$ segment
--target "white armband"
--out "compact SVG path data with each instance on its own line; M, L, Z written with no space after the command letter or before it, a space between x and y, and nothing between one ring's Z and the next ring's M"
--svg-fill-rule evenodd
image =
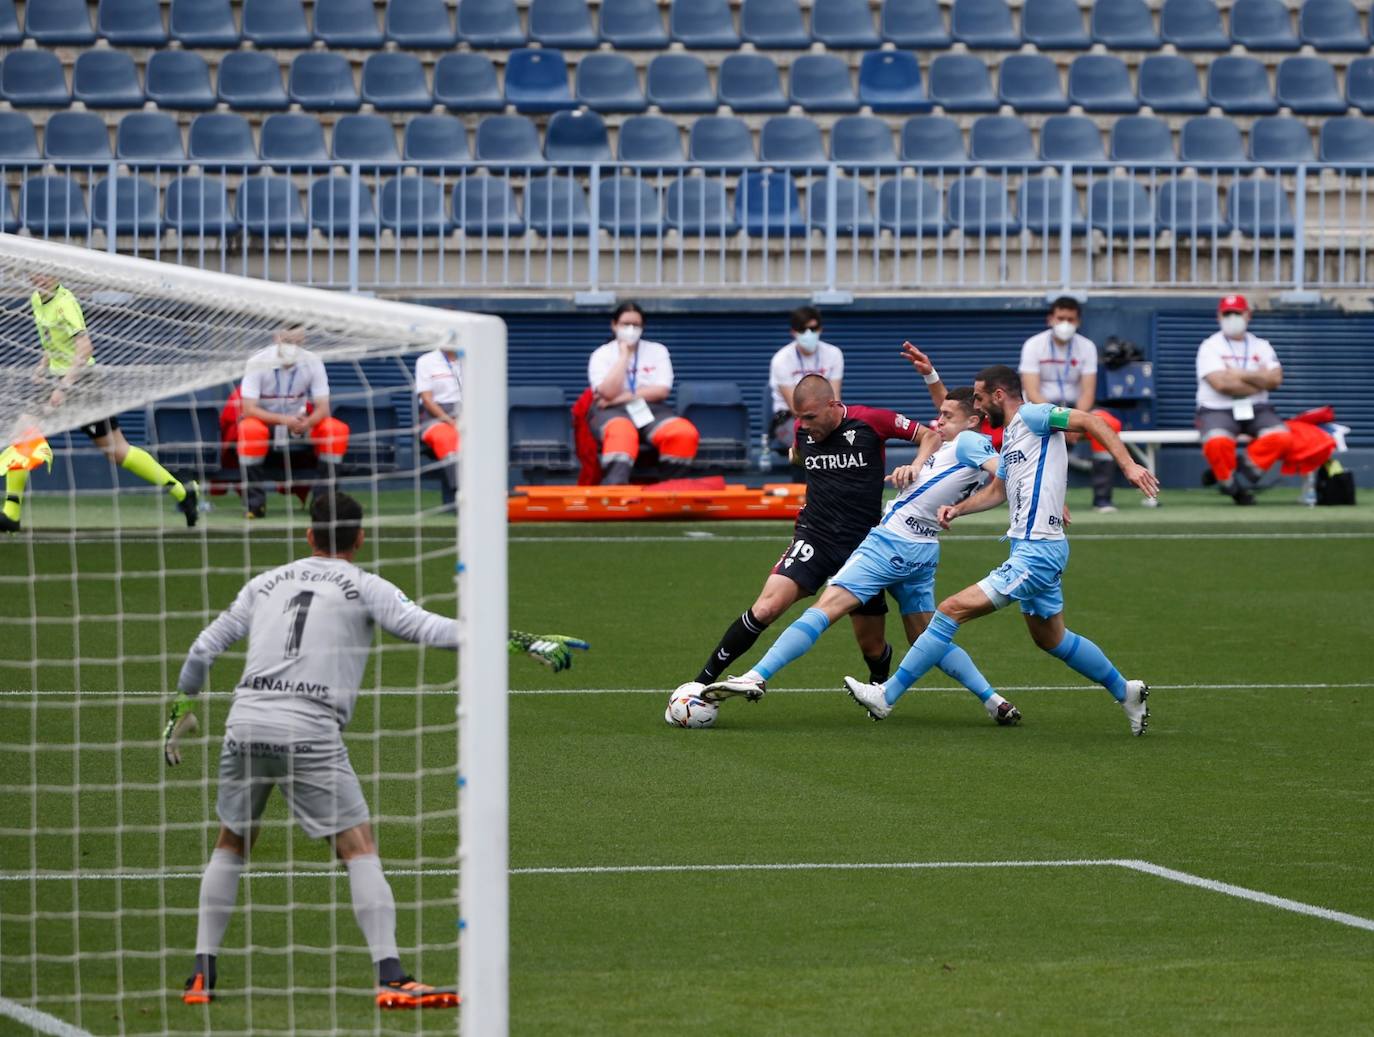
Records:
M940 375L933 367L930 373L923 376L924 384L931 385L941 381Z

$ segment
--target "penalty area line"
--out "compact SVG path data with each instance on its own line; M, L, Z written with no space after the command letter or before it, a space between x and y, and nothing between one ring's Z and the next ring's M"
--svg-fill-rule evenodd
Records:
M90 1032L40 1010L5 997L0 997L0 1016L8 1017L27 1027L33 1032L54 1037L93 1037Z

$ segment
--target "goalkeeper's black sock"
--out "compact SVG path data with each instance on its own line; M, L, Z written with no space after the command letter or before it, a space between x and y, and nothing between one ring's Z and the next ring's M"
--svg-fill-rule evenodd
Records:
M730 663L750 649L756 642L768 625L758 620L750 610L746 610L729 627L696 678L697 683L708 684L715 682Z
M216 955L198 954L195 957L195 963L193 968L192 977L199 974L204 976L206 989L211 989L215 987L217 978Z
M883 652L876 656L863 656L868 667L871 683L885 683L891 675L891 662L893 654L892 645L885 643Z
M376 962L376 966L379 984L404 981L407 976L398 958L392 957Z

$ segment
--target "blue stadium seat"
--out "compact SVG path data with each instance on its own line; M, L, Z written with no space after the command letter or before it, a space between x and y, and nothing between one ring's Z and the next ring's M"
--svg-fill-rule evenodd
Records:
M383 45L384 35L378 23L373 0L315 0L313 7L315 37L331 48L377 48Z
M190 125L187 146L187 156L194 162L208 168L222 168L228 166L255 166L258 161L258 153L254 143L251 127L244 116L233 113L212 112L197 116Z
M1233 119L1211 116L1200 116L1189 119L1184 125L1180 134L1179 155L1181 161L1191 164L1202 163L1244 163L1246 159L1245 149L1240 130Z
M1010 10L1004 0L954 0L951 19L952 34L955 40L977 49L1015 49L1021 46L1021 38L1014 27Z
M1357 108L1366 115L1374 115L1374 58L1366 57L1353 60L1346 70L1346 98L1350 106Z
M4 156L5 164L10 165L31 160L36 162L40 157L34 124L29 116L18 112L0 111L0 155Z
M464 0L458 5L457 20L457 31L459 38L474 47L499 49L520 48L525 46L526 38L513 0Z
M991 86L986 62L982 58L969 54L943 54L933 59L930 66L929 94L932 101L947 110L959 112L996 111L999 105Z
M86 0L31 0L26 4L25 21L25 36L42 45L88 45L94 43L96 35L92 27Z
M1269 165L1280 164L1314 162L1316 158L1311 133L1306 125L1299 119L1283 116L1257 118L1251 125L1249 144L1249 156L1252 161Z
M1021 223L1011 208L1006 187L1001 178L965 175L955 178L950 184L947 197L949 221L955 227L970 235L993 234L1020 234Z
M568 407L561 387L554 385L538 386L511 386L508 390L508 423L509 463L514 466L553 471L572 471L576 468Z
M61 62L54 52L43 50L12 50L4 59L0 69L0 92L11 105L53 108L65 108L70 104L71 96Z
M477 126L474 154L475 160L481 163L504 163L543 166L544 162L538 132L530 118L520 115L499 115L486 117Z
M1089 54L1075 58L1070 68L1068 89L1070 102L1083 107L1085 111L1107 113L1135 113L1139 106L1125 63L1117 56Z
M330 237L350 234L352 203L352 182L349 176L324 176L313 180L308 189L308 216L311 227ZM358 186L358 223L360 236L376 238L378 225L373 194L366 181L360 179Z
M585 235L591 231L591 216L589 202L585 191L574 177L551 173L532 178L527 182L525 212L530 227L543 237L556 236Z
M1059 76L1058 68L1053 59L1043 54L1012 54L1001 60L999 75L999 96L1002 103L1011 105L1019 112L1063 112L1068 110L1068 100Z
M752 172L742 174L736 188L735 201L735 217L749 236L779 237L804 235L807 230L805 217L801 209L796 182L788 172Z
M239 50L226 53L220 60L218 68L218 86L219 100L236 110L259 111L282 111L290 105L283 83L281 68L275 55L267 51Z
M19 24L13 0L0 0L0 45L12 45L22 43L24 36L23 31ZM7 230L12 220L14 227L18 227L18 218L13 212L13 207L6 193L6 200L4 220Z
M690 129L688 156L691 162L718 163L750 163L757 159L748 125L741 119L731 116L702 116L695 121Z
M811 34L814 39L833 49L870 49L879 47L881 40L876 30L868 0L814 0L811 12Z
M1021 222L1030 233L1042 236L1058 236L1062 234L1065 219L1064 196L1065 181L1062 177L1047 174L1025 177L1018 193L1018 215ZM1073 236L1087 233L1087 220L1075 190L1070 183L1068 217L1069 229Z
M657 56L649 64L646 77L646 93L650 104L658 106L663 112L714 112L717 106L716 94L712 88L704 63L695 55L674 53Z
M643 112L647 107L647 100L632 60L624 55L612 53L593 53L584 56L578 63L575 76L575 96L577 103L601 112Z
M926 116L909 118L902 127L900 151L902 161L948 164L963 163L968 158L958 123L946 116Z
M585 166L594 163L608 164L613 160L606 123L600 115L591 111L563 111L554 114L550 119L545 132L544 155L550 163L562 166Z
M242 36L259 47L308 48L312 41L312 36L307 25L301 0L242 0Z
M22 225L18 215L15 210L9 190L0 192L0 231L7 233L17 233Z
M668 46L669 38L656 0L603 0L600 10L600 30L602 39L617 49L661 49Z
M1172 44L1180 50L1203 51L1224 51L1230 48L1231 40L1222 26L1220 14L1212 0L1165 0L1161 15L1161 35L1164 41Z
M837 234L844 236L861 236L870 237L879 233L868 191L860 181L839 175L835 181L835 210ZM825 232L827 225L827 211L830 193L830 181L826 178L817 178L809 185L807 202L810 225L813 231Z
M549 49L521 49L510 52L505 67L505 94L507 103L514 105L519 112L539 113L571 108L575 106L569 86L566 62L561 50Z
M1151 13L1143 0L1095 0L1092 11L1092 35L1094 42L1101 43L1111 50L1154 50L1161 46L1161 38L1156 30Z
M638 175L618 175L602 179L599 184L598 215L600 227L614 235L623 236L652 236L661 234L664 226L660 191Z
M164 465L173 470L188 469L202 480L219 469L219 407L211 403L199 401L195 393L178 398L161 400L154 406L147 407L146 424L152 435L150 446Z
M861 62L859 74L859 97L861 105L867 105L875 112L926 112L931 110L932 102L924 92L920 68L915 55L908 52L896 51L872 51L865 54Z
M134 235L141 238L160 236L161 230L160 205L157 186L145 178L126 174L115 178L112 191L110 177L103 178L94 185L91 197L91 214L93 224L108 235ZM114 210L113 220L109 219L112 192Z
M1029 126L1018 117L990 115L977 118L970 131L969 158L975 162L1034 162L1037 158Z
M739 224L727 200L724 180L715 176L686 176L674 180L668 187L665 209L665 219L668 226L685 236L732 237L739 231Z
M877 196L878 221L881 227L903 237L940 237L948 228L942 197L939 188L929 180L906 177L894 177L883 180L879 185Z
M438 181L427 177L404 174L389 179L382 185L378 200L378 216L381 226L400 236L446 235L454 229L455 223L445 204L443 190Z
M90 233L90 220L83 191L75 180L63 175L41 175L27 178L21 185L19 211L23 224L37 236L46 238L84 236Z
M1152 55L1145 58L1138 71L1138 91L1140 103L1158 112L1205 113L1209 106L1201 91L1197 69L1191 60L1177 55Z
M1112 161L1140 165L1157 162L1172 163L1177 160L1168 123L1160 118L1152 116L1125 116L1116 120L1112 128L1109 156Z
M361 99L354 81L350 62L341 54L322 51L309 51L298 55L293 59L288 76L287 91L291 101L300 105L307 111L355 111L360 107Z
M860 104L850 75L848 63L839 56L831 54L805 54L797 57L792 63L789 76L791 103L801 105L807 112L828 112L841 113L858 111Z
M415 116L406 120L402 145L402 158L408 162L466 164L471 158L466 130L461 120L451 115L429 114Z
M1319 51L1365 52L1369 49L1370 35L1362 31L1356 7L1348 0L1304 0L1299 17L1299 30L1302 43L1311 45Z
M299 237L308 233L309 226L299 193L290 177L280 176L254 176L245 178L239 183L235 205L235 220L246 233L261 237Z
M228 0L172 0L169 19L170 35L187 46L194 47L228 48L237 47L241 37Z
M164 225L184 236L219 237L233 235L238 229L230 205L225 182L215 177L181 176L173 179L167 186L164 197Z
M388 0L384 20L386 38L401 47L447 51L455 47L457 36L453 19L444 0Z
M641 115L628 118L621 125L618 136L617 157L622 162L671 164L682 162L685 157L678 123L665 117L656 115Z
M740 40L735 27L728 0L672 0L669 19L670 32L673 39L680 42L689 49L706 49L733 50L739 48Z
M373 114L347 114L339 118L332 130L331 148L332 156L337 162L348 163L356 162L370 164L397 162L400 157L396 144L395 133L391 120L385 116Z
M110 49L91 49L78 54L73 75L73 97L90 108L141 108L145 98L132 57L124 51Z
M118 46L159 46L167 42L167 32L163 22L159 0L100 0L97 10L97 32L112 44Z
M434 66L434 96L437 103L457 112L498 112L504 109L505 102L499 86L494 65L486 55L469 52L456 52L443 55Z
M1085 27L1082 14L1075 0L1026 0L1022 10L1022 37L1041 51L1087 49L1091 44L1091 39Z
M1294 51L1299 49L1300 43L1293 26L1291 15L1283 0L1237 0L1231 10L1230 21L1231 35L1234 42L1241 45L1248 51Z
M398 52L385 52L369 55L363 66L361 94L363 102L370 104L378 111L427 111L433 107L434 100L419 59L412 55Z
M1268 114L1278 111L1278 104L1274 96L1265 67L1258 59L1249 56L1225 55L1213 60L1210 64L1208 78L1208 100L1230 114Z
M1296 224L1289 198L1278 180L1239 180L1230 187L1228 205L1228 221L1243 234L1250 237L1291 237L1295 235Z
M1276 95L1279 105L1290 108L1295 114L1343 114L1347 109L1347 102L1338 89L1334 68L1324 58L1316 57L1295 56L1286 58L1280 63L1276 78Z
M764 55L737 53L726 57L718 70L718 93L720 102L739 112L778 112L787 110L788 101L782 90L779 72L773 59Z
M803 116L776 116L766 121L760 134L759 148L761 161L782 163L799 162L823 165L827 160L819 126L810 118Z
M830 158L836 162L882 163L896 164L897 156L892 131L884 121L873 116L856 115L842 117L833 124L830 135Z
M1111 237L1130 237L1153 236L1155 232L1154 208L1150 193L1142 183L1132 178L1107 177L1093 181L1088 189L1088 213L1090 226Z
M1106 157L1101 134L1095 122L1090 117L1074 115L1056 115L1045 120L1040 132L1040 156L1044 161L1083 163L1103 163Z
M740 17L740 26L742 39L762 49L808 49L813 39L804 24L797 0L743 0Z
M113 154L104 117L88 112L63 111L51 114L47 120L44 130L44 154L46 159L76 162L98 162L111 160Z
M462 228L467 237L522 237L526 232L526 224L513 191L509 176L465 175L454 184L452 192L452 215L455 225Z
M676 386L678 414L692 423L701 435L695 462L695 467L739 471L748 467L750 446L750 416L737 384L733 382L705 382L683 381Z
M1156 212L1160 230L1171 230L1177 236L1192 237L1196 236L1229 235L1232 227L1221 206L1216 185L1209 179L1180 177L1166 181L1159 187Z
M181 162L186 156L180 131L175 118L166 112L130 112L121 118L116 135L115 157L119 159L153 162Z
M884 0L880 17L881 34L884 40L891 42L900 48L925 49L946 49L952 44L952 38L947 28L937 0Z
M1320 160L1324 162L1374 164L1374 123L1362 117L1340 117L1325 120L1320 131Z
M306 168L324 173L330 165L320 122L312 115L292 112L271 114L263 121L260 131L260 148L262 161L273 163L278 171L300 173Z
M582 0L532 0L529 10L529 38L547 47L593 50L597 47L599 38L593 27L588 5Z
M190 51L160 50L150 55L145 70L145 92L149 100L154 101L158 107L183 110L207 110L215 107L216 97L210 83L208 63L198 54Z

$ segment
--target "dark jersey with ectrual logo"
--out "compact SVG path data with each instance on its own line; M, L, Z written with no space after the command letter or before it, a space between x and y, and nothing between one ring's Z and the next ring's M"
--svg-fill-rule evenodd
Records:
M807 538L847 552L856 547L881 518L885 470L884 441L891 439L914 441L919 437L919 424L906 416L890 410L846 404L843 420L829 436L817 443L797 427L797 447L807 483L807 503L795 520L798 533L806 532Z

